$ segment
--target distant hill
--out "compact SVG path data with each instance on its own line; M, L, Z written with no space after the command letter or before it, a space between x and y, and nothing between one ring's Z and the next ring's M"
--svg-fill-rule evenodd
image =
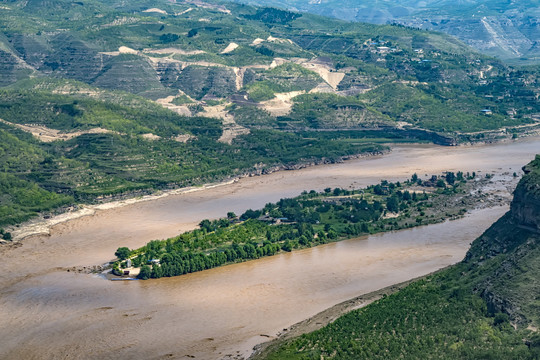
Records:
M269 8L259 8L231 3L189 1L180 3L135 1L130 2L89 0L83 3L60 0L5 1L0 17L3 34L0 38L0 85L8 86L29 78L51 77L76 80L103 89L125 91L151 99L183 115L205 115L236 120L235 131L247 131L239 127L295 130L380 128L402 124L447 134L461 142L460 133L513 128L533 123L540 109L537 101L540 85L537 67L516 70L494 59L482 55L450 36L396 25L377 26L343 21ZM390 109L388 99L397 99Z
M540 11L540 4L535 0L519 1L495 0L429 0L425 1L409 0L320 0L316 1L300 0L239 0L243 2L263 6L272 6L334 17L350 21L357 21L378 24L396 23L419 28L445 32L456 37L484 53L515 63L540 63L540 37L539 33Z
M474 359L484 358L497 359L538 359L540 355L540 313L539 308L540 280L540 154L535 160L525 167L525 174L516 189L510 211L489 228L481 237L474 241L464 260L460 263L417 282L364 308L349 313L320 330L287 342L265 359L386 359L409 358Z

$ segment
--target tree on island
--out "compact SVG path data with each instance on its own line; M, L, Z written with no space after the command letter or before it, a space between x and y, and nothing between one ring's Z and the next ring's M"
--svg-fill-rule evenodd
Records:
M124 260L128 258L130 256L131 252L131 251L129 248L125 247L119 247L115 253L115 257L116 255L120 260Z
M141 268L140 272L137 277L140 279L144 280L148 280L151 276L152 272L151 268L147 265L143 265Z
M399 200L397 196L395 195L393 195L387 198L386 206L389 212L398 213L399 211Z

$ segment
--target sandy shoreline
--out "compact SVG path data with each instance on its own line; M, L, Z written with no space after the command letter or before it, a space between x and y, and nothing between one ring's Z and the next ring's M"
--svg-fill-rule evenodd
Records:
M234 179L218 183L213 183L200 186L175 189L164 191L160 191L154 194L135 197L122 200L116 200L94 205L87 205L81 204L76 206L80 208L74 211L70 211L54 216L48 220L42 217L38 219L34 219L22 224L18 227L8 227L7 231L11 231L14 242L21 241L30 236L48 236L52 227L73 220L88 216L95 215L98 211L115 209L143 202L161 199L170 196L183 194L210 189L231 184L238 181L239 177Z
M340 159L333 161L324 158L316 161L308 162L302 162L291 165L276 165L268 169L261 170L261 169L235 176L230 179L219 182L168 190L159 190L151 194L140 196L135 196L120 200L113 200L93 205L75 204L76 210L70 210L47 219L42 214L37 218L28 221L18 225L6 227L6 231L11 232L13 240L9 242L3 242L6 244L12 244L23 240L32 236L49 236L52 228L57 225L88 216L93 216L99 211L116 209L143 202L159 200L169 196L178 195L207 190L232 184L244 178L248 177L266 175L281 171L297 170L302 169L307 167L320 166L357 159L387 154L392 150L388 149L372 153L365 153L341 157Z

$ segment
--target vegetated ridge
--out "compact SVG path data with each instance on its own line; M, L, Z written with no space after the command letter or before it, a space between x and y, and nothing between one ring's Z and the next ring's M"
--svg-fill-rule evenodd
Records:
M454 1L446 0L411 1L407 0L380 1L374 0L327 0L319 1L297 0L238 0L242 2L264 6L272 6L334 17L350 21L357 21L378 24L396 23L412 27L445 32L454 36L482 52L513 63L528 64L538 64L540 57L540 49L538 45L538 29L540 17L540 9L537 1L469 0Z
M280 344L262 357L269 359L351 359L427 358L464 359L493 358L510 359L538 359L540 352L539 316L540 270L540 155L524 168L525 173L515 191L510 211L501 218L480 237L474 241L464 260L460 263L417 282L364 308L350 312L320 330Z
M380 153L386 149L381 142L426 141L444 145L507 138L539 129L538 69L515 69L474 51L449 36L397 26L358 25L307 14L221 2L128 2L91 0L83 2L33 0L4 2L0 14L0 160L3 171L0 180L0 226L15 225L40 213L118 197L201 184L305 164L337 161L360 154Z

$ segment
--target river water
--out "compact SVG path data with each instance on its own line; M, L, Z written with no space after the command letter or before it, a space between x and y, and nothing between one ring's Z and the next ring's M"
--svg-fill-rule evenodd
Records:
M145 281L109 282L96 275L69 273L66 268L102 264L112 259L114 251L120 246L137 247L152 239L168 237L192 228L202 219L220 217L232 210L239 214L249 208L257 208L283 197L293 196L304 190L368 185L382 179L403 180L415 172L422 176L453 170L499 173L518 171L540 151L540 138L530 138L523 141L490 145L448 148L429 145L400 145L387 155L242 179L236 183L99 212L95 215L70 221L52 228L51 236L38 236L25 239L20 247L1 248L0 295L0 359L85 358L180 358L218 359L247 354L253 346L293 324L346 299L425 274L461 260L471 242L508 209L502 207L475 211L464 219L425 227L355 239L174 278Z

